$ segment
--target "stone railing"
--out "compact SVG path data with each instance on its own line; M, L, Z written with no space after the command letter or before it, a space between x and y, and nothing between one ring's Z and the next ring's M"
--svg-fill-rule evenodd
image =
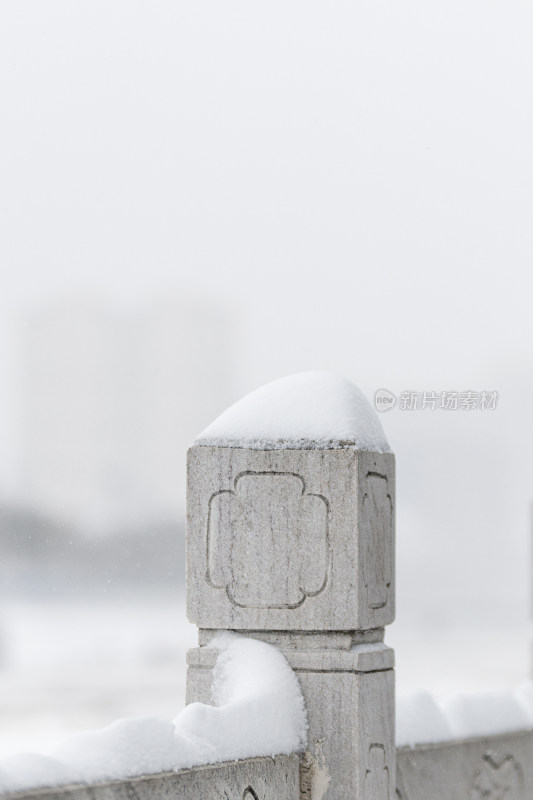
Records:
M270 758L252 758L230 763L224 763L122 780L28 791L7 795L12 800L211 800L296 800L300 799L299 760L297 755Z
M397 749L397 797L403 800L492 800L530 800L533 796L533 730L484 737L478 737L441 743L419 745L413 748L404 747Z
M384 627L393 621L395 608L394 548L395 466L393 454L360 448L355 437L353 441L299 445L267 446L198 442L188 453L188 514L187 607L189 619L199 626L199 646L188 653L187 702L210 703L213 672L218 652L211 642L218 631L232 631L278 646L297 675L306 705L309 725L307 750L299 755L258 758L88 786L46 789L12 795L19 798L71 798L75 800L158 800L162 798L241 800L438 800L525 800L533 797L533 732L397 749L395 743L394 652L384 644Z
M396 754L397 774L395 799L402 800L527 800L533 797L533 730L494 736L398 748ZM334 797L327 790L327 780L312 789L309 760L294 755L271 758L255 758L123 780L22 792L9 795L9 800L203 800L209 798L224 800L305 800L316 797L324 790L323 798ZM365 800L372 800L381 796L367 794Z

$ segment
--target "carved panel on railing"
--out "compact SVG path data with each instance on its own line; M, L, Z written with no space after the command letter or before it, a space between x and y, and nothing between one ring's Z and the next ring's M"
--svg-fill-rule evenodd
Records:
M526 800L533 797L533 729L519 732L497 735L478 739L474 738L439 744L419 745L414 748L401 747L397 753L398 800L456 800L460 798L467 800Z
M365 780L365 797L372 798L389 798L389 769L386 763L385 748L383 744L374 743L370 745L368 760L369 767L366 771Z
M308 598L322 593L327 583L329 552L328 529L328 501L322 495L307 493L304 478L297 474L281 472L255 472L249 471L236 476L233 490L220 490L210 497L207 524L207 579L212 588L224 588L231 604L244 608L296 609Z
M493 753L488 753L483 756L481 765L474 778L471 795L472 800L524 800L524 784L522 767L511 754L501 757Z
M387 477L373 472L369 472L366 479L366 489L363 501L363 529L365 533L365 538L363 550L363 573L367 596L367 603L371 609L383 608L387 604L392 577L392 555L391 551L393 540L392 532L393 522L393 514L392 501L388 487Z
M326 631L378 629L394 619L394 459L392 455L340 449L330 450L312 449L264 450L226 447L194 446L188 452L188 477L187 604L189 620L206 629Z

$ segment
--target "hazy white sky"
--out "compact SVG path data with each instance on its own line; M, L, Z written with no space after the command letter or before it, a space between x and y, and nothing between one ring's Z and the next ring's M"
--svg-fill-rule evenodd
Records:
M531 364L533 352L532 277L533 6L528 2L351 2L208 0L201 2L4 1L0 10L0 434L0 476L10 482L17 455L17 354L20 328L28 309L68 294L96 292L119 305L142 305L152 297L185 291L206 292L230 309L239 331L234 348L241 369L236 395L283 374L310 368L332 369L353 378L369 396L378 386L399 389L497 388L502 392L502 412L473 420L392 413L383 419L393 445L409 468L401 479L414 516L426 502L434 509L447 476L450 495L461 494L460 530L492 523L494 531L513 518L509 563L524 565L528 493L533 495L533 476L523 454L533 441ZM495 507L480 520L464 486L475 471ZM457 475L453 456L466 440L467 457ZM430 444L447 452L440 468ZM451 510L435 527L450 525ZM480 533L463 561L473 557ZM494 550L492 578L501 555Z

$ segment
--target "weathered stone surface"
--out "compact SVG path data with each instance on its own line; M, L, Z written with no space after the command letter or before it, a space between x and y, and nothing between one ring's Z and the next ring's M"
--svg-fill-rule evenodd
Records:
M287 649L292 650L296 649L303 650L325 650L330 649L346 651L350 650L353 646L364 643L383 643L384 633L383 627L364 631L335 631L331 632L299 631L259 631L247 630L239 631L239 635L246 637L258 638L283 650ZM219 630L207 629L198 629L198 644L202 646L210 644Z
M35 790L1 796L6 800L204 800L265 800L299 800L299 760L297 755L271 758L259 758L194 768L173 773L166 773L118 781L113 781L87 786L81 785Z
M421 745L414 748L402 747L397 750L397 799L402 800L457 800L461 798L472 800L530 800L533 796L533 730L496 736L435 744Z
M194 446L188 452L188 579L187 602L189 619L203 628L224 628L237 630L350 631L380 628L394 620L394 455L346 450L250 450L242 448Z

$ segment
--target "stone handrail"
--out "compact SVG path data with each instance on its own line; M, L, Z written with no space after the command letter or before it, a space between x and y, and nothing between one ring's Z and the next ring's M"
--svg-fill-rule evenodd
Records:
M474 737L446 742L398 748L397 753L397 797L401 800L456 800L461 797L470 800L527 800L533 797L533 729L484 737Z
M299 800L299 764L298 755L269 758L246 759L239 761L198 767L178 771L113 781L31 790L5 795L6 800L74 800L202 800L207 797L227 800Z

